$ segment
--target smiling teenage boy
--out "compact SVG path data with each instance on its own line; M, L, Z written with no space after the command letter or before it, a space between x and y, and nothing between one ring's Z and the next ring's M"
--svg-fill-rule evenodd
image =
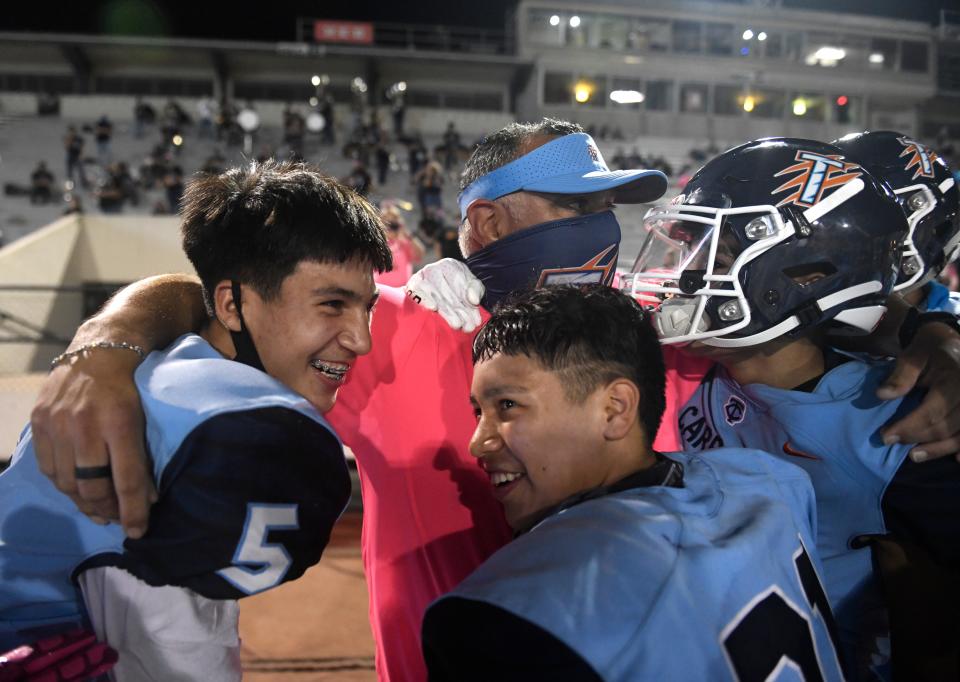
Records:
M561 286L534 291L499 308L474 341L472 399L479 422L469 448L488 475L517 538L490 558L452 592L429 607L424 621L423 642L431 680L555 681L793 679L843 679L830 636L832 619L815 567L813 494L806 474L759 451L717 450L707 459L695 454L659 454L650 445L664 411L665 372L655 332L637 303L614 289L594 285L581 288Z
M144 537L126 540L119 524L98 525L83 516L38 470L33 433L28 429L0 483L0 650L90 622L100 638L120 653L114 676L120 680L240 680L237 599L297 578L320 558L332 527L349 498L350 484L339 438L324 418L354 361L370 350L370 312L377 297L372 271L390 268L390 253L374 209L361 198L307 165L267 163L198 178L186 190L183 212L183 247L201 279L209 318L198 333L184 335L166 349L149 354L135 375L146 419L146 442L159 495ZM135 355L143 351L128 344L106 341L95 352ZM109 466L77 468L78 478L110 477ZM79 349L56 358L53 364L71 363L91 349Z

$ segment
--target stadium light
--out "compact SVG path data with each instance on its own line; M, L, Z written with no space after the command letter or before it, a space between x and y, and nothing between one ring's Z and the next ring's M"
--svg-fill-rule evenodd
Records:
M318 106L319 102L318 98L316 97L310 97L308 101L310 106L314 107Z
M571 28L576 28L580 26L581 20L578 15L573 15L569 20L569 24Z
M635 90L613 90L609 96L611 100L618 104L635 104L642 103L645 98L644 94Z
M844 59L846 54L844 49L827 46L822 46L813 54L819 61L838 61Z
M752 30L751 29L747 29L743 32L742 36L743 40L747 40L747 41L751 40L754 36L754 34Z
M180 134L175 134L172 139L172 141L173 145L179 147L183 145L183 138Z
M869 63L874 64L883 64L885 60L884 54L876 52L869 55L868 59Z
M321 83L321 79L319 75L313 75L311 79L311 83L314 87L318 87Z
M764 41L768 38L766 32L761 31L757 36L758 41Z
M550 25L553 26L558 26L560 23L560 17L557 15L552 15L549 20Z
M743 105L742 105L745 112L749 113L753 111L755 107L756 101L752 95L749 95L744 98Z
M792 104L792 110L794 115L799 116L804 116L807 112L807 105L806 101L802 98L796 98Z
M809 65L815 65L819 63L821 66L830 67L836 66L839 61L845 58L846 52L841 48L829 46L822 46L807 57L806 62Z
M581 81L576 84L574 90L574 96L577 103L584 103L588 102L593 92L593 86L586 82Z

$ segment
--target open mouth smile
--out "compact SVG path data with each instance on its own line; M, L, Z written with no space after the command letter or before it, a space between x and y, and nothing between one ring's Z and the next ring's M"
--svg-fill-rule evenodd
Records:
M314 369L318 370L321 374L335 382L340 383L344 381L346 374L350 367L347 363L331 363L318 360L312 360L310 364Z

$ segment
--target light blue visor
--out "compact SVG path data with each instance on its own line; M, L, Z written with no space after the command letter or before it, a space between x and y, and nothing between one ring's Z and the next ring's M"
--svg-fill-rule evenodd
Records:
M659 199L667 189L667 177L659 170L609 170L593 139L585 133L575 133L560 137L479 178L468 186L459 196L461 220L465 218L468 207L477 199L493 200L518 191L526 191L565 194L586 194L616 188L615 201L619 203L648 203Z

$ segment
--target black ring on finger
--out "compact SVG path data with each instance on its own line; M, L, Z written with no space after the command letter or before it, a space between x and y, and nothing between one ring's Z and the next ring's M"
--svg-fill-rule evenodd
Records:
M108 464L103 466L75 467L75 478L81 480L86 480L102 478L112 478L111 466Z

